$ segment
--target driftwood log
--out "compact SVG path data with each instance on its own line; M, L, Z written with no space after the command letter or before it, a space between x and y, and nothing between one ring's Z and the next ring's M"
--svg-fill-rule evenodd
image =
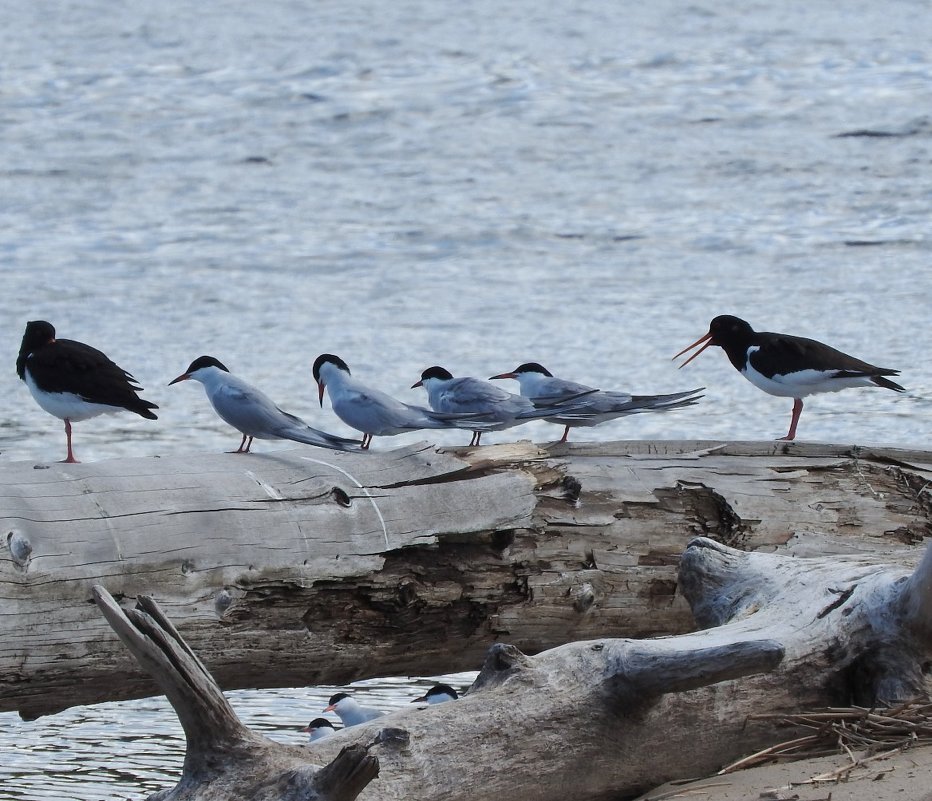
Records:
M251 731L240 722L209 673L154 602L141 596L136 609L123 612L105 588L94 587L94 598L106 619L128 649L158 684L178 714L187 742L182 778L173 790L154 794L150 801L233 801L352 801L378 773L378 762L362 745L352 745L342 749L326 767L313 766L300 749L283 747Z
M741 755L787 737L753 715L790 712L803 707L856 703L871 705L928 696L932 644L932 547L915 570L878 564L867 556L803 558L740 551L700 537L687 547L679 568L680 585L703 631L649 640L606 639L568 644L531 657L508 645L494 644L472 689L460 700L418 710L403 710L299 748L263 742L258 759L236 747L247 739L216 685L204 680L194 693L190 683L173 679L179 658L150 659L147 667L164 687L184 684L187 691L169 696L184 724L189 743L183 778L176 789L156 796L161 801L260 800L291 799L291 778L308 773L314 763L364 758L367 749L378 758L379 776L358 797L375 801L499 801L502 797L554 801L597 801L627 797L665 781L709 773ZM117 631L129 626L101 589L97 599ZM190 656L176 636L157 635L153 640ZM145 625L154 619L168 626L147 598ZM288 787L277 797L267 788ZM257 782L257 769L269 771Z
M689 539L701 534L743 549L800 554L867 552L906 558L930 532L932 453L796 443L623 442L536 446L531 443L440 451L428 445L365 454L331 453L312 448L247 456L223 454L40 466L20 462L0 465L3 499L0 511L0 709L32 718L74 704L145 696L157 692L95 612L90 588L101 582L118 598L153 595L223 688L339 684L373 675L419 675L476 668L493 642L505 641L530 654L574 640L683 633L695 626L675 573Z

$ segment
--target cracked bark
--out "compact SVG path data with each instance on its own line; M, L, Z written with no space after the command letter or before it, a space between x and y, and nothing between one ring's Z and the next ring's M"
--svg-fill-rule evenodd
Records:
M680 555L692 536L705 535L748 550L770 550L799 555L869 552L906 562L930 531L932 453L793 443L628 442L537 446L526 443L439 452L428 445L368 454L319 454L308 449L245 457L223 454L51 466L40 471L24 463L0 465L5 497L0 514L0 709L33 717L76 704L144 696L156 691L94 612L90 588L102 582L116 598L155 595L223 688L287 686L344 682L373 675L428 674L476 668L491 643L504 640L531 654L574 640L684 633L695 625L676 578Z

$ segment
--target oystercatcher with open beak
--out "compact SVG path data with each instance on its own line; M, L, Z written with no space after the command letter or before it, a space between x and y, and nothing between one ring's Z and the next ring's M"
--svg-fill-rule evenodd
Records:
M734 367L747 379L760 389L772 395L794 399L790 428L783 440L794 440L803 405L803 397L814 394L837 391L851 387L876 386L902 392L906 389L885 376L899 376L899 370L878 367L844 353L819 341L785 334L755 331L748 322L735 316L721 315L711 321L708 333L675 355L675 359L693 349L699 347L680 367L684 367L708 347L717 346L723 349Z

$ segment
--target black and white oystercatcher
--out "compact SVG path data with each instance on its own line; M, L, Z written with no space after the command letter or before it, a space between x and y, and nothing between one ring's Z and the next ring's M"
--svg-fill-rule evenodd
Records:
M27 385L39 406L50 414L64 420L67 443L66 463L77 463L72 447L72 422L79 422L101 414L130 411L148 419L158 419L151 409L158 409L157 405L139 397L138 392L142 391L131 374L121 368L100 351L81 342L65 339L56 339L54 326L46 321L29 321L26 326L16 364L17 374Z
M242 379L230 373L228 369L214 357L205 355L197 358L189 366L186 371L171 381L169 385L188 380L195 380L203 385L211 405L219 416L242 434L242 440L238 449L233 453L249 453L253 438L266 439L284 439L336 450L356 449L361 443L357 440L348 439L315 429L298 417L282 410L265 394Z
M675 355L674 359L701 345L680 367L684 367L710 345L722 347L735 368L754 385L771 395L795 398L790 427L783 440L794 440L803 404L802 398L809 395L837 391L851 387L876 386L902 392L905 388L885 377L899 375L899 370L877 367L815 340L785 334L755 331L745 320L729 315L721 315L711 321L708 333Z

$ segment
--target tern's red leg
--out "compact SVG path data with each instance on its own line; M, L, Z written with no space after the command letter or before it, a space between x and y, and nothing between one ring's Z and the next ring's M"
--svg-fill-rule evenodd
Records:
M77 459L74 456L72 448L72 428L70 420L66 418L64 421L67 444L67 457L62 463L79 463Z
M797 426L803 407L803 402L801 398L795 398L792 413L791 423L788 434L784 437L779 439L785 441L791 441L795 438Z
M566 424L565 429L563 435L559 442L564 443L568 442L568 435L570 430L570 426Z

